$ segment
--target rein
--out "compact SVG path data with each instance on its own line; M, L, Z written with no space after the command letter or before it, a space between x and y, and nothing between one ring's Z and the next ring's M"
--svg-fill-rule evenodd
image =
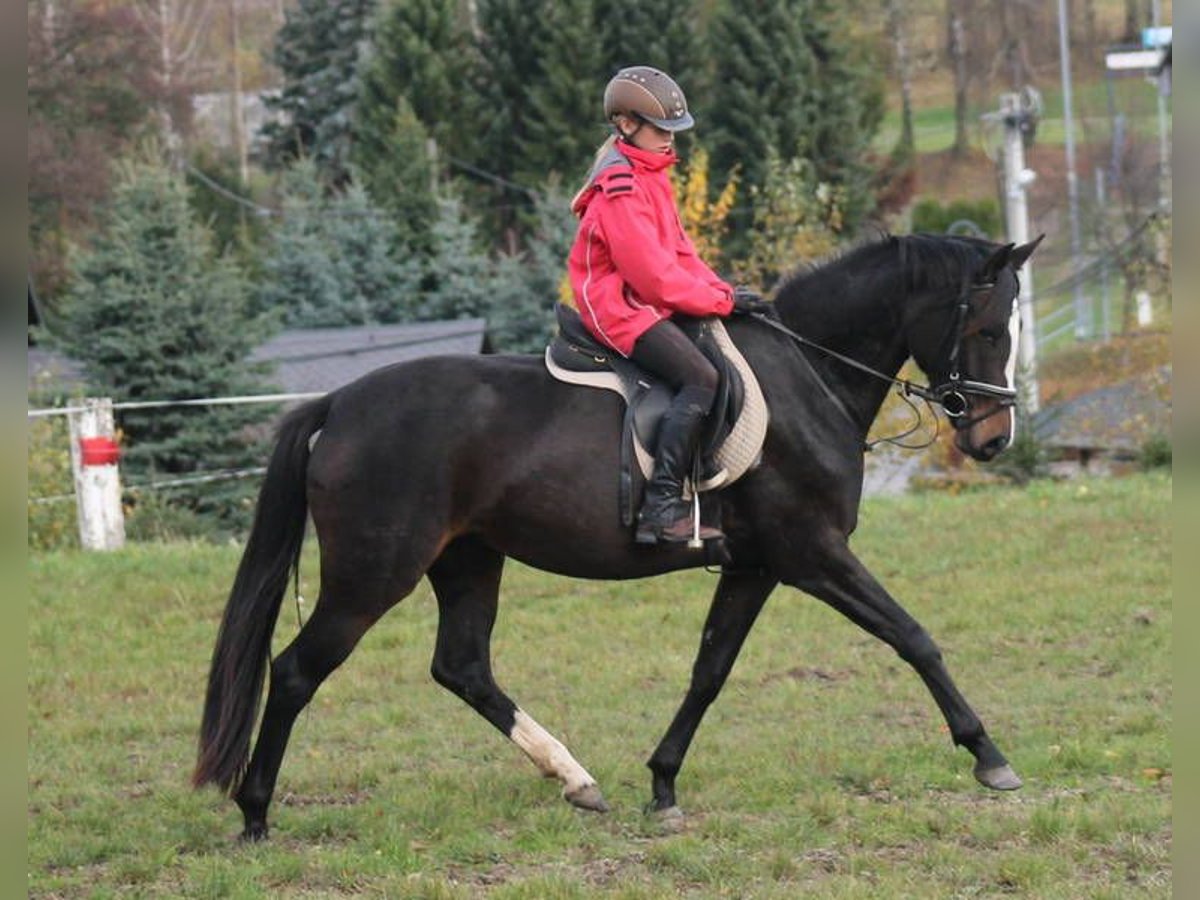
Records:
M798 334L770 315L763 313L750 313L750 317L787 336L797 343L815 350L875 378L889 382L899 387L901 396L915 409L908 397L915 396L925 400L927 405L938 404L957 429L968 427L1006 407L1015 405L1017 394L1016 390L988 383L962 379L959 370L959 357L971 295L975 292L994 289L995 282L966 286L956 306L955 315L948 337L953 334L953 341L948 358L948 373L945 381L935 386L921 385L906 379L896 378ZM965 418L970 410L969 396L991 397L1000 400L998 408L979 418ZM866 444L868 449L881 442L894 442L913 433L919 425L920 413L917 409L918 426L892 438L886 438ZM838 399L814 370L827 395ZM849 417L844 405L837 399L837 406ZM930 444L924 444L910 449L919 449Z

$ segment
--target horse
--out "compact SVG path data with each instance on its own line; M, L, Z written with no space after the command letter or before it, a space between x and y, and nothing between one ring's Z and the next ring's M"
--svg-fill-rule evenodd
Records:
M511 699L493 679L489 648L506 557L548 572L586 579L631 579L701 566L706 554L685 544L638 545L619 515L616 483L621 405L617 395L554 381L537 356L447 354L387 366L289 412L280 426L213 650L192 783L215 784L234 799L244 818L243 840L266 838L268 809L295 718L370 627L428 576L440 611L431 675L515 743L544 775L559 779L564 799L584 810L608 809L598 784L563 744ZM866 434L902 366L911 356L934 387L904 386L942 405L953 421L956 447L979 461L993 460L1012 440L1015 424L1018 270L1036 248L960 237L882 234L819 266L801 270L777 286L772 315L726 319L727 333L755 371L771 416L758 464L721 491L726 555L683 702L650 758L651 813L677 816L676 778L705 711L715 701L764 602L780 583L822 600L892 648L920 675L945 719L953 742L973 754L975 778L989 789L1014 790L1022 783L954 682L934 641L857 559L848 545L861 501ZM320 548L319 598L294 640L272 661L271 638L291 573L297 565L309 515ZM252 755L249 751L269 666L269 687Z

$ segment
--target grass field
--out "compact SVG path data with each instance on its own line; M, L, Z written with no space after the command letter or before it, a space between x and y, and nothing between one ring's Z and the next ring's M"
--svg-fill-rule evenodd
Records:
M249 847L233 843L241 820L230 800L188 788L203 679L238 548L192 545L136 546L114 555L49 554L32 557L29 638L28 886L31 896L323 897L350 894L395 897L977 897L1015 895L1053 898L1171 895L1170 476L1154 475L869 501L855 543L862 558L937 638L960 685L1027 784L1020 792L993 795L973 783L968 753L953 750L941 720L919 680L892 652L808 597L780 588L762 615L724 692L701 727L677 785L687 816L680 831L665 831L640 812L650 792L645 761L681 699L714 578L702 571L631 584L569 581L511 565L494 644L498 679L598 777L614 811L601 817L569 808L516 749L428 676L436 609L426 584L376 627L299 720L281 775L270 842ZM290 600L277 628L277 647L297 630ZM315 558L309 556L304 581L314 580Z

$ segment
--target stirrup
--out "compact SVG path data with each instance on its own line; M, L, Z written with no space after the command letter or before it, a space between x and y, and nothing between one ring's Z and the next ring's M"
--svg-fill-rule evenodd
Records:
M686 543L690 549L701 549L707 541L723 540L726 536L720 529L704 525L700 521L699 494L693 494L690 504L682 500L674 502L667 508L668 513L673 513L678 506L689 506L687 512L680 511L667 521L651 521L640 514L635 535L635 543L650 545L661 542L670 543Z

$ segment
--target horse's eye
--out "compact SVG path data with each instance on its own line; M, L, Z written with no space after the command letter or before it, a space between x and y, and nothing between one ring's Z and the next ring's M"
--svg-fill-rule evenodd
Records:
M979 332L980 336L987 342L989 346L996 346L1004 334L1004 330L997 328L984 329Z

